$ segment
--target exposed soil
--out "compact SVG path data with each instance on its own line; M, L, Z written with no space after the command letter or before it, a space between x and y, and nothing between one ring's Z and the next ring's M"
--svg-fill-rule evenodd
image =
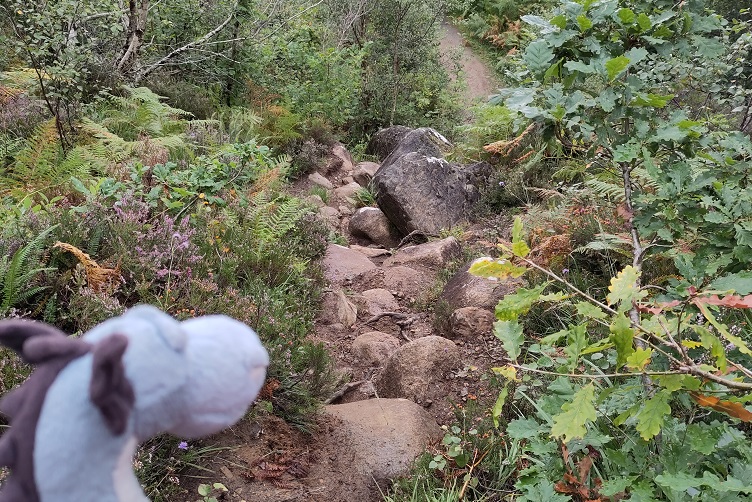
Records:
M197 471L195 480L184 486L186 493L173 501L195 501L199 499L196 489L199 483L222 482L229 490L219 500L280 502L295 501L330 502L375 502L381 499L378 488L371 484L370 488L351 481L358 476L349 444L337 440L338 422L324 413L318 419L318 426L312 435L304 434L273 415L256 412L254 420L248 419L212 438L205 440L204 444L224 447L207 467L211 472ZM310 337L327 347L342 377L343 389L347 382L364 382L346 389L334 402L341 403L377 398L373 382L382 369L365 365L352 354L352 342L360 334L377 330L390 333L399 338L401 344L425 336L446 334L435 316L425 311L436 294L437 271L427 271L422 281L404 285L395 295L398 305L396 311L410 320L399 327L387 317L375 321L359 314L354 326L346 327L331 320L332 313L324 308ZM472 401L489 409L495 398L484 376L501 356L501 347L489 332L456 341L463 359L459 369L436 383L436 390L443 398L420 403L440 425L454 423L457 409ZM466 96L468 103L487 97L496 88L484 64L463 44L461 34L453 27L445 24L442 51L462 51L461 61L469 85ZM386 254L372 258L377 267L374 272L362 278L348 290L355 294L371 288L384 288L381 264L390 255ZM462 246L493 247L483 227L465 233L460 239ZM347 235L347 212L355 209L345 200L338 200L334 195L327 205L340 211L339 231ZM303 178L290 190L299 195L310 193L311 182ZM348 182L345 175L334 173L327 176L336 188ZM350 244L367 244L349 236Z
M464 95L465 104L469 105L479 101L484 101L497 90L498 86L492 72L488 67L471 49L460 32L452 24L445 22L442 26L442 36L440 47L443 57L443 62L449 71L453 70L455 56L461 68L461 73L466 83L466 87Z

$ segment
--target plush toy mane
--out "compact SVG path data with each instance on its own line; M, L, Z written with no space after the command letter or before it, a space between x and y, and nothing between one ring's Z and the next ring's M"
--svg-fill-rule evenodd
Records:
M0 502L139 502L147 500L132 470L131 460L138 443L164 431L184 437L196 437L213 433L233 424L243 416L263 384L268 358L255 333L248 326L224 316L206 316L181 323L153 307L139 306L96 327L79 339L69 337L53 327L34 321L0 321L0 343L16 351L26 362L38 366L27 382L0 400L0 411L10 418L11 426L0 439L0 465L11 467L11 473L0 488Z

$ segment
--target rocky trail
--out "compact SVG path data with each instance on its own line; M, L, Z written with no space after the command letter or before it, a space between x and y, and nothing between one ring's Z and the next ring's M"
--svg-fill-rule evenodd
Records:
M335 362L340 383L317 420L314 434L305 434L271 414L258 413L207 442L226 446L209 467L214 474L201 473L202 482L222 482L229 490L222 500L249 501L377 502L393 478L407 474L414 459L426 450L438 452L444 425L454 424L456 415L470 400L490 409L497 395L488 388L488 369L499 361L503 351L492 333L493 309L502 296L517 286L513 283L493 283L467 274L471 256L494 249L498 236L491 225L457 226L465 223L491 166L481 163L460 167L442 158L450 145L437 131L396 126L380 131L369 144L369 153L381 161L355 163L343 145L334 145L324 165L294 185L291 191L312 203L330 227L346 237L349 245L330 244L322 263L328 285L311 338L324 344ZM461 35L452 25L443 25L442 53L456 55L467 83L465 105L486 99L496 88L489 69L464 43ZM355 194L369 184L379 192L379 207L358 207ZM311 194L314 186L327 191L326 200ZM456 228L452 236L439 236L446 229Z
M443 434L440 426L453 424L456 412L471 401L490 409L497 394L488 388L488 368L499 363L503 350L492 334L493 306L517 284L485 281L467 274L471 254L491 250L497 241L495 231L481 224L461 227L478 195L487 164L454 165L442 158L448 142L436 131L395 126L375 134L368 150L382 161L354 163L348 151L340 145L334 145L325 165L296 184L292 190L318 207L319 215L349 240L347 246L330 244L322 263L328 285L312 337L324 344L336 362L340 383L319 417L316 432L307 436L273 415L259 413L212 440L231 447L216 458L212 481L220 481L230 489L224 500L365 502L381 500L380 494L396 476L407 474L412 461L426 449L436 451ZM357 207L355 192L370 184L378 189L380 207ZM452 236L438 237L439 228L456 228ZM329 196L310 195L313 186L323 187Z

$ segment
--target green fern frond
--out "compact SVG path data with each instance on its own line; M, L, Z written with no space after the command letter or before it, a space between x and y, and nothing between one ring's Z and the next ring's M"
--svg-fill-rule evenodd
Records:
M54 268L32 267L38 263L38 258L34 260L30 259L38 256L47 237L59 225L55 225L42 232L24 246L18 249L10 260L6 259L0 263L0 282L3 291L2 302L0 306L0 315L5 314L12 307L19 304L41 291L48 288L45 286L30 286L34 279L38 274L48 271L54 270Z
M632 257L631 245L631 240L627 236L605 233L601 233L597 235L595 240L583 246L574 249L573 252L589 255L598 254L607 251L613 252L628 258Z
M619 203L624 202L624 189L622 185L612 181L608 181L597 178L591 178L585 181L585 185L593 191L598 196Z
M251 238L263 245L278 243L285 235L296 227L301 218L310 212L309 208L303 204L301 199L280 197L272 198L267 191L260 191L252 197L248 217L251 222Z
M188 112L172 107L161 101L162 98L147 88L143 87L136 88L124 87L128 96L110 96L110 102L111 106L102 112L101 124L111 132L128 141L136 141L146 137L155 138L179 134L185 132L187 125L187 119L193 115Z

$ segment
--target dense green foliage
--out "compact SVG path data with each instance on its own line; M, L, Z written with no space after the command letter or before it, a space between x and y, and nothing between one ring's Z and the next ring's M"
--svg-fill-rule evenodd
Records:
M499 184L508 197L496 201L509 205L527 204L512 230L512 243L495 258L477 261L472 272L499 280L524 276L530 285L506 296L497 306L494 332L508 354L494 370L500 392L488 415L461 409L459 425L447 432L443 445L409 482L397 485L394 500L506 500L504 493L514 493L515 500L743 500L752 492L748 428L752 357L749 317L750 194L748 181L752 149L747 133L749 93L746 75L750 43L748 27L730 23L709 11L701 1L586 0L563 3L543 16L514 11L537 35L516 58L505 60L510 86L498 95L498 112L481 114L482 121L464 128L467 139L484 143L507 176ZM516 120L518 135L492 143L490 124L504 135ZM541 165L552 179L536 179L528 174Z
M750 13L733 1L607 0L548 1L306 0L131 2L53 0L44 4L15 0L0 5L0 64L0 315L40 318L71 332L81 332L137 303L152 303L181 319L209 313L226 313L255 327L270 351L273 387L256 413L273 412L308 431L314 410L333 385L330 362L323 348L304 339L312 326L321 280L315 261L333 236L304 202L284 194L284 183L316 167L337 136L358 145L379 127L396 123L448 130L457 123L457 101L437 48L438 28L447 9L494 50L508 83L493 105L477 108L474 121L456 128L457 157L490 159L498 166L487 208L523 207L508 248L475 266L476 273L501 279L523 276L529 283L497 305L495 333L508 354L488 378L499 399L457 410L458 421L410 479L398 483L388 500L739 500L752 494L748 427L752 368L748 310L752 304L752 190L748 181L752 159L752 37L746 24ZM180 438L159 437L140 450L135 464L152 497L161 501L178 491L173 474L213 451L210 445L179 446ZM29 370L9 354L2 353L0 390L19 384ZM366 205L373 197L365 191L358 195Z

